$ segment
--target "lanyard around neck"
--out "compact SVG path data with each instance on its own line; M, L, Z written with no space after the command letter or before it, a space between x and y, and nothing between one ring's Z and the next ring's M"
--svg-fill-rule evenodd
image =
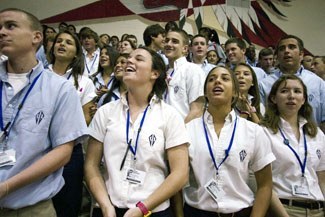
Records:
M136 155L138 143L139 136L145 119L147 112L148 109L150 104L149 103L144 111L141 121L140 120L140 125L138 129L137 134L136 140L134 148L133 149L131 142L132 144L132 139L129 139L129 135L130 119L130 111L128 108L127 115L126 132L126 140L127 144L129 147L134 156L134 159L136 159Z
M204 115L202 116L202 120L205 136L207 145L209 150L210 156L212 160L216 170L217 176L219 172L219 169L221 166L229 156L230 151L232 147L233 142L235 134L237 122L237 114L236 116L236 120L235 118L233 130L229 144L227 150L225 150L225 156L221 162L217 165L212 149L208 134L205 122L204 121Z
M3 83L4 82L0 81L0 119L0 127L2 131L4 131L5 136L7 136L8 137L12 127L18 116L27 98L37 81L41 75L43 71L33 80L33 81L30 85L21 102L18 106L17 113L13 116L12 120L7 123L5 127L4 126L3 118L2 99Z
M107 87L108 89L115 78L113 75L108 82L107 85Z
M92 67L93 69L94 64L96 61L98 55L96 53L94 60L92 62L90 69L89 68L85 57L85 62L86 68L88 72L89 75L91 72Z
M307 162L307 144L305 134L303 131L304 143L304 161L302 162L298 154L297 153L290 144L288 139L285 136L283 132L279 126L279 130L281 135L283 139L283 143L289 147L289 148L293 153L297 159L299 163L301 169L302 175L303 178L305 174L305 170Z

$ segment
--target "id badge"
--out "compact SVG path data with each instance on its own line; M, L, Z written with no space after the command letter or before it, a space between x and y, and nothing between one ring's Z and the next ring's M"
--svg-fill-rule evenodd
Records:
M310 193L309 190L308 184L306 179L304 178L301 183L301 185L293 184L292 187L292 194L295 196L309 196Z
M14 149L10 149L0 152L0 167L9 166L11 166L15 164L16 162L16 158L15 154L16 154Z
M145 177L146 173L144 171L136 170L138 169L128 167L126 170L125 176L125 180L132 184L137 184L142 185L144 182Z
M221 187L219 187L217 182L216 180L212 178L204 187L205 187L205 189L216 202L218 202L218 199L225 195L225 194Z

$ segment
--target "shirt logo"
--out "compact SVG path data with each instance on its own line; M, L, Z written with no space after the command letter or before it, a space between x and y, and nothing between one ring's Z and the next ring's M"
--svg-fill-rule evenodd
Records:
M308 101L311 102L313 101L314 97L314 95L310 94L308 96Z
M40 111L36 114L35 118L36 124L39 125L41 121L42 121L45 116L43 112L44 111Z
M319 160L321 157L321 152L318 148L316 151L316 153Z
M175 85L174 90L175 95L178 91L179 90L179 86L176 86Z
M150 146L153 146L156 140L156 136L153 134L149 136L149 140Z
M244 150L243 150L239 152L240 160L242 162L243 162L247 155L246 151Z

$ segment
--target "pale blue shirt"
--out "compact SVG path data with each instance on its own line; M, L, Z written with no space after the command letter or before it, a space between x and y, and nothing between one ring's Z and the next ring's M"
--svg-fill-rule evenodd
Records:
M36 54L36 58L43 63L44 66L46 69L49 64L47 60L45 50L43 45L41 45L41 46L38 50Z
M202 67L201 68L205 73L205 78L211 70L216 67L216 65L208 63L208 61L206 60L204 60L203 64L196 64Z
M325 98L325 84L323 80L319 77L313 73L305 69L301 66L295 75L299 77L303 81L307 88L308 96L308 100L311 105L313 109L315 119L318 124L325 121L325 110L324 106ZM261 99L261 102L265 105L267 101L267 98L271 90L272 86L277 79L284 74L278 68L274 73L266 77L266 78L259 82L259 87Z
M43 65L39 62L37 66L27 75L30 83L15 95L12 87L8 82L8 78L6 68L7 61L0 63L0 78L3 83L2 96L2 112L5 126L16 115L18 106L21 102L31 84L38 75L42 73L27 98L10 132L8 140L8 149L15 149L17 161L14 166L0 167L0 183L24 170L49 152L53 149L63 144L77 139L87 134L87 128L83 114L79 98L71 82L43 68ZM41 201L49 199L59 192L64 184L64 180L62 176L63 167L48 176L34 182L11 193L0 200L0 207L16 209L36 204Z

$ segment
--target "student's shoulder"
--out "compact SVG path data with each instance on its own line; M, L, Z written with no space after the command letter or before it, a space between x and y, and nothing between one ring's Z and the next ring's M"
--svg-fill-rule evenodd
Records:
M54 91L54 90L61 91L75 91L75 88L73 84L65 78L47 69L44 69L42 73L43 79L43 83L41 84L47 88L49 88Z

